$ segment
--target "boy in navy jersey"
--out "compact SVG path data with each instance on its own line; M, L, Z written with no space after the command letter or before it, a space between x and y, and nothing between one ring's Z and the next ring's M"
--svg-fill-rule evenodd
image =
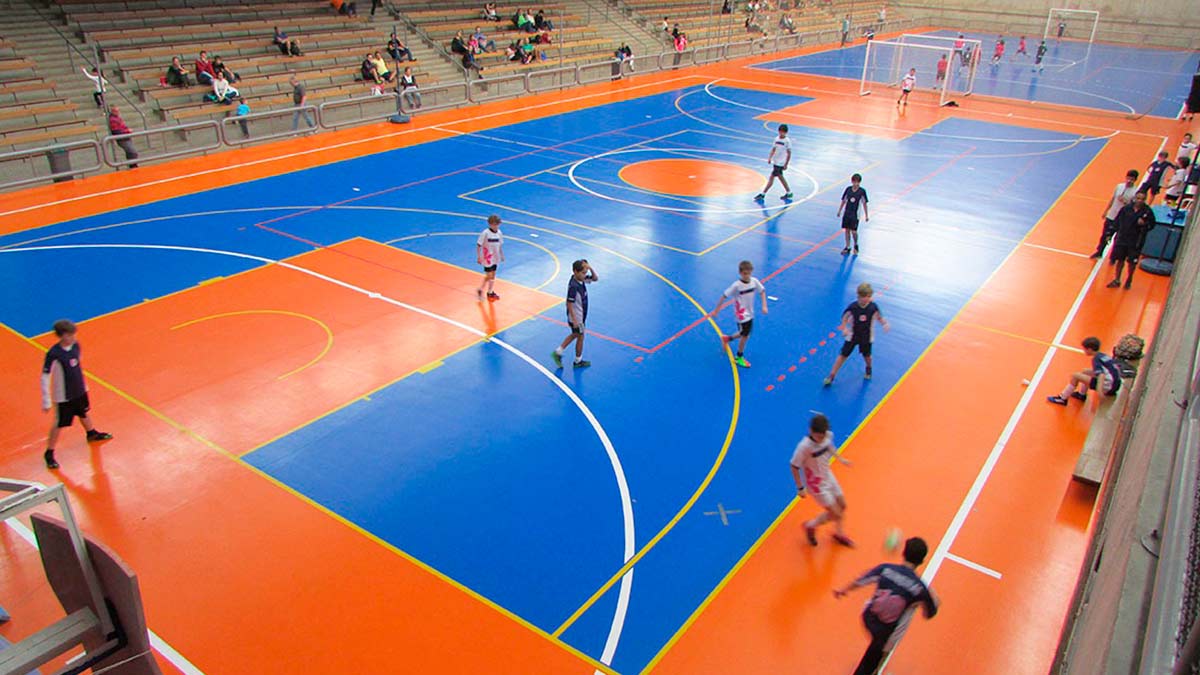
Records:
M80 345L76 341L76 327L73 322L64 319L55 322L54 331L60 340L48 350L45 357L41 379L42 405L43 411L50 411L54 402L56 409L55 418L50 430L44 457L47 468L52 469L60 468L53 455L61 428L70 427L74 418L78 417L85 430L88 443L112 439L112 434L98 431L94 426L89 416L90 406L81 361Z
M1111 356L1100 352L1101 342L1097 337L1087 337L1082 343L1085 354L1091 358L1091 369L1081 371L1074 373L1060 395L1051 396L1046 400L1057 405L1067 406L1070 398L1086 401L1088 389L1101 392L1106 396L1115 396L1119 391L1121 384L1120 370Z
M1138 191L1147 192L1147 204L1152 204L1162 187L1162 179L1165 173L1168 168L1175 168L1175 164L1168 160L1169 153L1165 150L1158 153L1157 159L1150 164L1146 172L1144 181Z
M861 186L862 176L856 173L851 176L851 185L844 190L838 210L838 216L842 218L842 228L844 232L845 244L842 255L850 254L852 242L854 255L859 253L858 230L859 221L858 216L860 205L865 220L869 222L868 199L867 193Z
M573 275L569 281L566 299L566 312L571 332L551 355L556 367L562 368L562 356L566 347L574 341L576 345L573 365L576 369L589 367L591 363L583 359L583 349L585 333L585 325L588 313L588 293L586 284L598 281L598 276L585 258L572 263Z
M857 289L857 300L849 305L843 313L841 327L845 341L829 375L824 381L825 386L831 385L841 367L857 346L864 359L865 369L864 379L872 379L872 347L874 331L874 322L879 322L886 330L890 330L890 326L873 300L873 287L868 283L861 283Z
M916 537L906 540L903 553L904 565L885 563L875 567L844 587L833 591L835 598L842 599L852 590L872 584L876 585L875 593L863 610L862 619L872 639L856 670L854 675L873 675L877 670L885 654L893 649L903 633L901 626L907 624L907 617L914 606L920 603L927 618L934 618L940 602L915 571L924 561L928 551L926 541Z

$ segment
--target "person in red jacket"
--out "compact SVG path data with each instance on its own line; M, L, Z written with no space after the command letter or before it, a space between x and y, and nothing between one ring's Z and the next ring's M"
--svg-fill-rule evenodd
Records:
M127 160L136 160L139 156L129 136L132 132L121 117L117 106L111 106L109 112L108 121L110 134L115 137L117 145L121 147L125 154ZM137 168L137 163L128 164L130 169Z
M198 59L194 63L194 72L198 83L202 85L211 86L212 82L215 78L215 72L212 64L208 58L207 51L200 51Z

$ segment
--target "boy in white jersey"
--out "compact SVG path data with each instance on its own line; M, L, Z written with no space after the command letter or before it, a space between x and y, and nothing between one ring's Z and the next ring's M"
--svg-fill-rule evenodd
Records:
M799 495L803 499L808 493L825 509L823 513L805 523L807 540L813 547L817 545L816 528L832 519L835 529L834 540L844 546L853 547L854 543L843 531L843 521L846 504L841 488L830 468L831 459L835 459L845 465L850 466L850 462L840 456L834 443L828 420L823 414L817 414L811 419L809 434L798 443L791 459L790 465Z
M751 262L743 260L739 264L739 279L729 286L720 297L716 306L709 316L715 316L728 298L732 300L735 318L738 324L738 331L730 335L722 335L722 341L727 344L736 339L738 344L735 360L737 366L747 368L751 365L744 357L744 350L752 329L754 314L754 295L761 295L762 311L765 316L768 310L765 288L759 280L752 276L753 266Z
M754 197L755 201L761 201L765 199L765 194L772 186L777 177L786 192L781 199L788 200L794 198L783 172L788 168L792 156L791 141L788 137L789 127L785 123L778 126L778 136L774 141L767 160L772 167L772 172L761 192Z
M901 85L901 95L897 102L898 107L902 104L906 106L911 91L915 88L916 78L916 68L911 68L903 79Z
M503 236L499 230L501 219L495 214L488 216L488 228L483 231L477 240L477 261L483 268L484 275L480 286L477 290L478 300L483 301L485 287L488 301L497 301L500 296L494 292L494 285L498 263L504 261L503 246Z

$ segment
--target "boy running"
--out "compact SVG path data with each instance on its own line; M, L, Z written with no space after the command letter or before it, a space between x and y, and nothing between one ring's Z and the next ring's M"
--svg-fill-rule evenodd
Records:
M995 45L992 60L992 65L998 65L1001 61L1005 51L1005 42L1002 37L997 40Z
M1123 207L1117 215L1115 237L1110 251L1109 262L1116 265L1114 278L1106 287L1115 289L1119 286L1123 267L1128 263L1128 273L1124 286L1124 290L1129 290L1147 233L1155 226L1155 218L1146 200L1147 196L1145 190L1137 191L1133 202Z
M919 538L910 538L905 543L903 553L904 565L886 563L877 566L844 587L833 591L835 598L841 599L854 589L875 584L875 593L863 610L862 619L872 639L856 670L854 675L874 675L886 653L894 649L903 634L911 608L919 603L923 605L926 618L933 618L939 609L939 601L915 571L924 561L928 551L926 542Z
M755 201L763 202L766 193L772 186L777 177L786 192L781 199L788 200L794 198L783 172L788 168L792 156L791 141L788 137L789 128L787 124L781 124L778 128L778 136L774 141L767 160L772 167L772 172L765 186L760 193L754 197Z
M830 467L830 460L834 459L849 467L850 462L840 456L833 441L833 434L829 429L829 421L823 414L817 414L811 419L809 434L797 444L790 463L792 473L800 498L812 493L814 500L824 508L824 512L805 523L806 538L812 547L818 544L816 533L817 527L832 519L835 529L834 540L841 545L852 548L855 543L844 534L843 522L846 503L841 489Z
M857 300L849 304L843 314L841 326L845 341L830 373L823 383L826 387L833 383L839 370L857 345L865 363L864 379L872 379L872 347L874 331L874 322L878 321L886 330L890 330L890 326L873 300L873 287L868 283L861 283L857 289Z
M1027 55L1026 44L1026 36L1020 36L1018 47L1016 55Z
M1085 354L1091 358L1091 368L1074 373L1060 395L1050 396L1046 400L1057 405L1067 406L1070 398L1086 401L1088 389L1102 392L1104 396L1115 396L1119 391L1121 384L1120 370L1111 356L1100 352L1101 342L1097 337L1088 337L1083 340L1082 344Z
M566 348L573 340L576 344L575 349L574 368L585 368L591 365L590 361L583 360L583 353L586 321L588 313L588 297L587 284L598 281L598 276L585 258L573 262L572 267L573 275L569 281L566 302L567 317L571 332L551 354L556 367L562 368L562 356Z
M903 105L907 106L908 98L916 83L916 68L911 68L902 80L901 87L901 94L897 101L897 106Z
M1042 40L1037 49L1035 55L1033 71L1044 72L1044 66L1043 62L1047 49L1045 40Z
M865 221L869 222L868 199L867 193L861 186L862 176L856 173L851 176L851 185L844 190L838 210L838 216L842 218L842 225L845 241L845 246L841 253L845 255L851 254L851 246L853 242L853 252L856 256L859 252L858 229L858 212L861 205Z
M86 432L86 438L89 443L110 440L113 435L96 430L89 415L90 403L81 362L81 348L76 339L77 328L73 322L63 319L55 322L53 328L59 341L46 352L41 379L42 411L50 411L53 402L56 408L54 421L49 432L44 458L47 469L58 469L59 465L54 456L55 448L61 429L71 426L74 418L78 417Z
M940 87L942 82L946 79L948 64L947 56L943 54L937 63L936 68L936 82L938 87Z
M765 316L769 311L764 287L760 280L752 276L753 264L746 259L739 263L739 277L723 293L709 316L715 316L720 310L727 299L733 299L734 315L738 325L738 331L729 335L722 335L722 340L726 345L736 339L738 343L735 362L738 367L749 368L751 364L744 357L745 346L751 333L753 324L755 294L759 294L761 298L762 311Z
M1159 151L1156 160L1149 165L1143 182L1139 190L1147 193L1147 204L1152 204L1155 198L1160 191L1162 186L1162 179L1165 173L1168 168L1175 168L1175 165L1168 160L1169 155L1167 151Z
M499 230L501 219L495 214L489 216L487 222L488 226L480 235L477 240L477 261L483 268L484 275L480 286L477 290L477 297L481 302L484 297L484 292L486 287L487 298L491 303L501 298L493 291L498 263L504 261L503 246L503 236Z

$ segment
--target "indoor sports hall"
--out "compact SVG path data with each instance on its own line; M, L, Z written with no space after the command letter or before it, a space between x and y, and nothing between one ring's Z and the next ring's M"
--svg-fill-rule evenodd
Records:
M97 137L108 168L53 182L1 175L0 227L0 483L36 492L61 483L79 530L111 550L135 575L149 646L122 663L81 667L80 647L49 654L38 672L684 674L853 673L870 639L860 616L872 590L833 593L882 562L899 563L909 536L928 542L918 573L940 601L936 617L903 618L880 674L1003 674L1148 672L1197 656L1189 640L1198 437L1183 433L1196 394L1197 253L1187 166L1175 168L1182 194L1173 209L1156 193L1132 277L1109 264L1129 249L1124 229L1093 256L1126 172L1196 152L1187 104L1200 63L1196 46L1127 39L1088 6L1003 16L836 2L812 34L745 39L741 22L786 9L731 7L732 38L719 27L691 47L612 60L612 75L583 81L587 65L558 65L555 87L534 87L535 73L453 85L480 99L441 104L432 85L421 109L385 92L404 124L375 115L338 125L292 128L290 103L272 114L279 126L260 140L172 151L171 138L194 138L205 125L133 132L142 159L122 161L116 132ZM28 517L2 500L0 665L71 609ZM108 441L65 426L48 469L46 432L56 418L39 406L39 370L62 318L75 321L91 419ZM807 531L822 505L798 489L789 464L814 415L829 419L850 542L836 542L830 525ZM1145 340L1114 394L1051 402L1075 372L1095 367L1083 339L1095 336L1109 355L1128 334ZM865 282L887 326L874 329L869 366L855 350L829 381L849 331L843 316ZM664 12L696 25L719 10L640 2L611 10L647 16L652 40ZM728 305L743 260L766 290L752 298L752 333ZM482 294L481 248L492 215L504 240L492 297ZM853 173L868 196L852 245L840 216ZM582 356L554 350L574 332L578 280L588 281ZM53 154L20 147L0 157L1 168ZM778 160L790 151L782 185L762 189ZM234 127L216 118L222 142Z

